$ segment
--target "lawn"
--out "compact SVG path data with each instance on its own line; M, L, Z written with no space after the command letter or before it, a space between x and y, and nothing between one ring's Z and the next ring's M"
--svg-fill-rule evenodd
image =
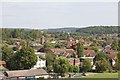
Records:
M118 80L118 73L87 73L86 72L87 76L78 78L64 78L62 79L63 78L59 79L48 79L51 80Z
M85 77L81 77L84 78L118 78L118 73L86 73L89 75Z

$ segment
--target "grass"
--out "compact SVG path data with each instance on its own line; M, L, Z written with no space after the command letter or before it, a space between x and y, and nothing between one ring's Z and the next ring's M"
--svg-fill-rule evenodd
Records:
M89 75L81 78L118 78L118 73L86 73Z
M63 78L59 79L48 79L51 80L118 80L118 73L85 73L88 74L87 76L78 78L65 78L61 79Z

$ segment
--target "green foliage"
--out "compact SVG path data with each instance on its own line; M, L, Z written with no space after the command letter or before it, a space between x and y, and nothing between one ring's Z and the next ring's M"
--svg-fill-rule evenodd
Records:
M8 71L8 69L7 68L4 68L0 69L0 71Z
M55 48L63 48L66 47L62 44L57 44L56 43Z
M109 73L112 69L110 63L105 59L97 61L96 62L95 64L96 68L97 73L98 72L102 72L109 71Z
M84 61L83 59L82 66L82 72L85 73L90 70L91 70L92 66L91 67L91 62L89 60L85 59Z
M117 57L119 64L120 62L120 52L118 52Z
M15 51L17 51L19 49L16 47L11 48Z
M20 50L16 52L15 56L12 58L10 63L11 63L10 69L18 70L19 69L29 69L33 67L36 63L37 61L37 57L34 53L34 50L32 48L28 47L22 47L22 49L20 49Z
M69 72L73 72L74 68L74 65L70 65L69 68Z
M96 67L96 71L98 72L111 71L112 67L111 66L110 57L109 59L108 55L104 54L106 53L100 52L95 56L94 61L94 63Z
M120 72L120 52L118 52L116 62L114 66L115 70L119 70Z
M44 80L44 77L40 77L36 80Z
M104 52L98 52L98 53L95 57L93 61L94 61L94 63L97 61L106 59L108 62L109 60L108 54L107 56Z
M64 57L60 57L58 58L54 61L54 63L53 68L55 73L61 73L59 74L64 75L64 73L68 72L69 71L69 67L70 65L68 60Z
M47 60L46 59L44 56L40 55L39 54L39 58L43 60Z
M64 44L59 44L49 43L45 43L44 46L44 48L64 48L65 47Z
M120 51L120 40L118 40L118 51Z
M53 68L53 66L49 66L48 64L47 68L47 72L52 72Z
M76 58L76 54L75 53L71 55L71 58Z
M91 49L95 51L97 54L98 52L98 48L96 46L92 46L92 48Z
M106 42L98 42L100 46L104 47L108 45L107 44Z
M2 49L2 60L6 61L7 62L11 61L10 60L10 58L12 58L14 54L13 50L10 48L6 46L4 46L0 49Z
M113 67L115 71L116 69L116 71L119 70L120 72L120 62L118 61L118 57L115 61L116 62Z
M49 66L53 66L55 58L56 58L56 55L52 53L46 53L46 65Z
M119 41L115 40L113 41L111 46L113 50L118 50L118 42Z
M72 66L74 67L73 70L74 73L79 73L79 69L80 71L79 66Z
M6 62L6 67L7 69L11 69L11 60L15 54L13 50L10 48L6 46L3 46L2 49L1 53L2 51L2 60Z
M10 38L15 38L28 39L33 40L39 37L41 37L41 32L37 30L21 29L9 29L5 28L3 29L2 30L2 39L5 40L9 39Z
M77 53L77 54L79 58L84 56L83 51L83 44L79 42L78 44Z
M79 29L75 32L79 32L83 35L84 34L85 35L89 35L102 34L111 34L118 33L118 26L90 26L92 27L82 28Z
M45 43L44 46L44 48L54 48L55 44L51 43Z

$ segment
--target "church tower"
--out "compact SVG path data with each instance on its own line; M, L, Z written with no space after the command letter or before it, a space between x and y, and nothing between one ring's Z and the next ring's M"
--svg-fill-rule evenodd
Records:
M41 41L42 46L43 45L45 41L44 36L42 36Z
M70 35L68 33L67 39L67 43L66 47L67 49L71 48L70 39Z

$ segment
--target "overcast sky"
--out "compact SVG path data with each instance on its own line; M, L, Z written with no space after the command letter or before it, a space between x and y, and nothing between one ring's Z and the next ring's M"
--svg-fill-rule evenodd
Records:
M72 2L65 1L67 2L62 1L60 2L56 2L52 0L52 2L48 2L45 0L46 2L38 2L38 0L30 0L31 2L23 2L19 2L21 0L19 0L16 2L14 2L16 0L12 0L13 2L7 2L10 0L4 0L4 1L0 7L2 7L2 14L0 15L0 19L2 16L2 27L13 28L19 27L24 28L34 28L41 29L52 28L69 27L84 27L94 25L118 25L118 5L117 0L110 0L110 2L103 0L103 2L100 0L96 0L96 2L91 0L91 1L87 2L87 0L81 0L81 2L76 0L73 3L73 0L70 1Z

